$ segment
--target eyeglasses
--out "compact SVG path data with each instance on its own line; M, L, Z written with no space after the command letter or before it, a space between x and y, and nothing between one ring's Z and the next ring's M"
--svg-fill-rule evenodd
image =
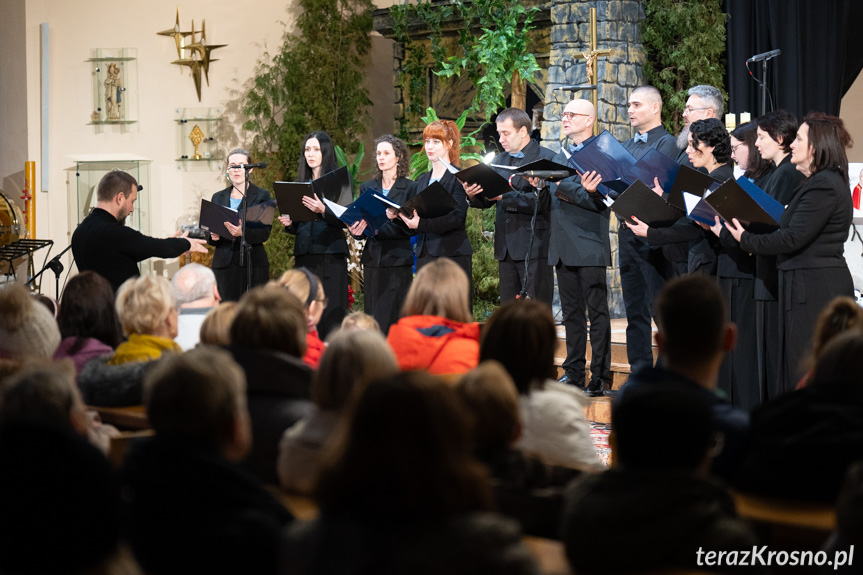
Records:
M685 115L690 115L693 111L700 110L704 110L711 109L708 107L696 107L686 106L683 111L684 116Z
M735 154L737 153L737 149L741 147L745 147L747 145L744 143L742 143L731 147L732 153Z
M569 112L565 112L560 115L564 119L571 120L577 116L588 117L590 117L590 115L586 114Z

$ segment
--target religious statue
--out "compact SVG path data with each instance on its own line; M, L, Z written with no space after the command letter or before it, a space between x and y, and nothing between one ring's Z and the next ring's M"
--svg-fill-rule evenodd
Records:
M108 66L106 78L104 82L105 92L106 116L106 120L121 120L121 115L120 105L122 100L121 95L122 89L120 75L120 68L118 64L111 62Z

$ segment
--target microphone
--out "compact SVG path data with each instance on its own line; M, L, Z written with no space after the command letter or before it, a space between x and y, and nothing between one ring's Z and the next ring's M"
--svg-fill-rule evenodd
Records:
M570 176L570 172L563 170L527 170L529 171L517 172L513 174L515 176L532 177L544 179L562 179Z
M755 55L746 60L746 63L750 63L762 61L771 59L780 55L782 51L779 49L773 50Z
M568 91L572 92L584 90L597 90L597 85L587 84L585 85L566 85L555 88L555 90L564 91Z
M237 166L240 167L246 170L257 168L263 169L267 167L267 163L265 162L259 162L261 163L249 164L241 164Z

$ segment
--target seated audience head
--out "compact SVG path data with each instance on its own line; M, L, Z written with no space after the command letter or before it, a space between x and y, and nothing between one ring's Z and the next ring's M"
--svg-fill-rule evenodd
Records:
M224 302L213 308L206 315L200 329L200 343L204 345L223 346L227 346L231 344L230 331L231 326L236 310L237 302Z
M27 290L19 284L8 284L0 290L0 357L16 361L33 360L50 360L60 343L61 337L57 322L49 310L29 294Z
M689 134L690 146L687 152L691 163L697 168L702 167L711 171L719 165L727 164L731 158L731 152L730 137L723 123L716 118L695 121L690 125Z
M230 338L232 347L258 348L279 351L295 357L302 357L306 350L306 316L302 304L290 291L274 286L259 286L247 292L241 298L236 308L235 315L230 327Z
M481 454L496 450L508 448L517 440L521 433L518 393L512 379L501 364L493 360L483 362L476 368L462 376L455 387L456 393L471 416L474 446L476 453Z
M80 393L75 382L75 369L70 360L64 361L29 365L6 380L0 389L0 424L17 423L28 423L69 427L80 434L86 436L88 428L85 407Z
M315 330L328 303L322 283L316 275L304 267L301 267L285 271L276 283L286 289L298 299L304 305L307 322L307 331Z
M656 305L657 312L656 319L658 331L655 338L664 367L674 371L681 369L695 369L712 365L718 366L725 351L733 350L736 334L736 327L725 320L725 305L722 293L714 281L698 276L690 276L673 280L667 284L658 297Z
M483 331L480 341L480 361L495 360L503 366L512 378L520 394L527 395L532 386L542 384L546 379L553 378L556 372L554 364L554 353L557 337L551 310L548 305L537 300L507 302L492 314Z
M849 329L863 326L863 310L854 299L848 296L838 296L832 300L824 310L820 313L816 322L813 340L813 346L810 364L818 360L824 348L833 338Z
M730 133L731 157L744 172L744 176L755 181L770 172L774 166L773 162L763 158L756 147L757 125L753 122L747 122L740 125Z
M612 445L614 466L627 470L682 470L693 471L707 475L714 452L721 448L721 440L711 408L703 393L696 390L672 384L657 383L627 391L612 407L612 429L610 439Z
M756 145L763 158L778 165L791 151L791 144L794 140L799 127L797 119L794 115L785 110L775 110L757 118L757 138Z
M488 509L490 504L489 488L482 466L470 455L469 421L452 388L426 372L411 371L372 381L363 388L325 452L315 490L316 498L325 514L429 521L464 512Z
M340 411L348 405L357 386L369 380L390 376L399 372L399 367L393 353L380 332L362 331L347 332L341 329L331 339L323 355L311 388L311 397L319 409Z
M805 117L798 130L796 138L792 144L792 161L800 172L809 177L822 171L835 171L841 175L846 186L850 186L847 155L846 149L852 147L853 141L851 135L847 130L842 119L819 112L811 112Z
M110 283L96 272L84 271L70 278L64 290L57 319L62 338L77 337L81 343L88 338L93 338L112 348L116 348L122 342L123 334L115 303L115 295Z
M163 277L155 275L147 275L128 279L122 284L117 292L116 305L119 318L124 331L129 335L134 334L152 335L172 339L177 336L177 308L169 281Z
M863 388L863 336L863 327L857 326L841 333L828 342L821 352L812 371L808 386L813 387L821 385L833 385L835 389L843 389L859 397Z
M0 431L0 459L14 464L5 465L0 481L0 572L20 574L122 574L136 575L140 572L128 549L121 541L123 530L123 507L119 482L110 463L101 452L77 434L57 426L17 423L4 425Z
M215 307L221 300L214 273L210 268L196 263L191 263L183 266L173 277L171 283L173 294L177 304L181 308L187 307L191 308L198 307Z
M381 332L379 323L372 316L362 312L352 312L343 319L341 326L341 331L372 331Z
M241 461L251 447L251 430L246 401L246 379L243 371L227 352L209 347L192 349L184 354L168 356L148 373L144 382L144 400L149 421L159 437L191 443L217 451L232 461Z
M402 316L422 315L437 316L460 322L470 322L474 320L468 305L469 282L466 274L458 265L448 258L439 258L427 264L420 269L410 287L402 309Z

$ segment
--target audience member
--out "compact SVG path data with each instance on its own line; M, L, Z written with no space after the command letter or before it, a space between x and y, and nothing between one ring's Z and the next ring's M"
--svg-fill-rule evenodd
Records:
M733 500L724 488L709 478L710 460L720 441L710 403L700 389L672 384L658 383L627 391L613 407L611 440L614 468L602 474L586 474L575 481L568 492L563 524L563 538L570 565L575 572L592 574L650 572L703 569L697 562L699 550L720 552L750 549L757 543L749 526L737 516Z
M509 574L538 572L529 554L521 544L516 523L490 513L491 499L483 467L470 454L468 420L452 388L426 373L415 370L376 380L364 387L324 455L314 493L322 511L320 518L307 524L293 526L288 537L286 574L339 573L345 575L368 573L408 573L430 575L481 573Z
M35 360L50 360L60 343L61 337L57 322L47 308L30 295L24 287L18 284L9 284L0 290L0 357L18 362L30 359Z
M301 359L305 351L306 313L301 303L288 290L271 285L251 289L240 298L230 330L231 342L229 349L246 374L248 404L255 441L245 462L261 481L268 484L276 484L278 480L276 469L279 442L283 432L301 419L311 414L313 407L310 397L312 371Z
M122 539L122 502L119 482L109 461L80 435L63 426L18 422L0 426L0 460L7 462L0 476L0 573L27 575L63 574L68 575L140 575L140 570Z
M363 312L356 311L351 313L343 319L341 326L341 331L372 331L381 332L380 326L377 320L373 317Z
M57 319L61 335L63 339L54 355L54 359L71 358L75 364L76 374L80 374L85 364L90 360L99 357L113 354L115 349L123 340L123 334L115 304L115 294L109 282L95 272L86 271L73 276L68 282L64 291Z
M475 323L467 303L468 299L469 281L461 267L447 258L439 258L432 261L419 270L409 290L402 313L402 318L390 328L387 339L395 354L402 370L423 369L433 374L459 374L470 370L478 364L479 338L479 325Z
M621 391L623 395L634 389L656 385L660 383L673 384L700 393L711 407L712 413L724 438L724 448L713 461L712 474L727 479L731 478L740 462L749 429L749 418L747 412L732 406L717 393L717 377L725 353L734 347L736 332L734 324L727 322L724 300L720 289L715 282L703 277L688 277L672 280L660 293L656 303L658 332L655 337L659 355L657 367L648 367L633 373Z
M558 538L563 500L564 486L580 474L577 470L549 465L514 448L522 429L519 412L519 395L512 378L498 362L489 359L461 378L456 387L456 393L471 415L474 455L488 467L497 510L519 521L524 532L531 535L552 538Z
M809 365L807 372L797 384L797 390L806 386L811 375L811 369L819 358L824 348L833 338L849 329L863 325L863 310L852 297L838 296L819 314L815 327L811 354L806 360Z
M89 361L79 374L78 383L87 404L102 406L137 405L141 403L143 377L154 361L159 359L163 353L178 353L182 351L173 339L177 332L177 310L169 282L161 276L149 275L130 278L117 291L116 304L119 319L128 339L119 345L113 355Z
M841 575L859 574L859 565L853 565L853 558L854 548L863 546L863 460L854 464L848 471L845 477L843 485L836 503L836 527L833 533L823 547L830 557L834 557L834 564L822 567L820 573L837 573ZM837 560L844 556L845 562L841 565Z
M518 390L522 433L515 446L549 464L584 470L604 470L590 438L590 426L585 417L584 408L590 401L578 388L555 381L554 351L557 337L551 310L548 305L536 300L507 302L492 315L483 332L480 348L480 361L495 360L501 363L513 379Z
M220 304L221 298L214 273L210 268L196 263L191 263L184 266L172 277L171 284L174 298L179 307L177 335L174 339L184 352L194 348L199 343L201 327L208 312Z
M852 463L863 458L863 386L860 381L863 370L863 328L856 327L836 336L823 350L812 372L807 386L779 397L753 411L749 445L735 484L741 490L775 497L819 501L831 504L835 502L844 476Z
M230 329L236 310L237 302L223 302L209 311L202 322L200 330L200 338L199 343L206 345L220 346L225 347L230 345Z
M279 481L282 487L291 491L306 493L310 492L323 449L337 426L343 419L344 413L359 385L367 380L393 375L399 371L394 355L380 332L347 331L343 328L332 336L312 383L311 396L315 406L314 412L285 431L279 447L278 467Z
M306 351L302 360L313 369L318 368L325 345L318 336L317 325L329 303L325 294L323 284L317 276L304 267L285 271L276 283L287 289L304 305L306 321Z
M27 366L6 381L0 389L0 423L7 424L13 423L40 424L68 427L77 433L86 437L104 453L108 453L110 438L120 433L114 426L102 424L97 413L86 411L80 392L75 383L73 362L67 361Z
M125 463L125 481L131 503L128 527L133 550L144 571L166 575L195 573L222 574L250 573L264 574L277 572L278 542L282 528L292 519L290 513L276 500L239 464L249 450L252 440L245 390L245 378L242 371L226 352L210 348L204 348L165 358L148 374L145 384L145 402L148 417L157 435L132 444Z

